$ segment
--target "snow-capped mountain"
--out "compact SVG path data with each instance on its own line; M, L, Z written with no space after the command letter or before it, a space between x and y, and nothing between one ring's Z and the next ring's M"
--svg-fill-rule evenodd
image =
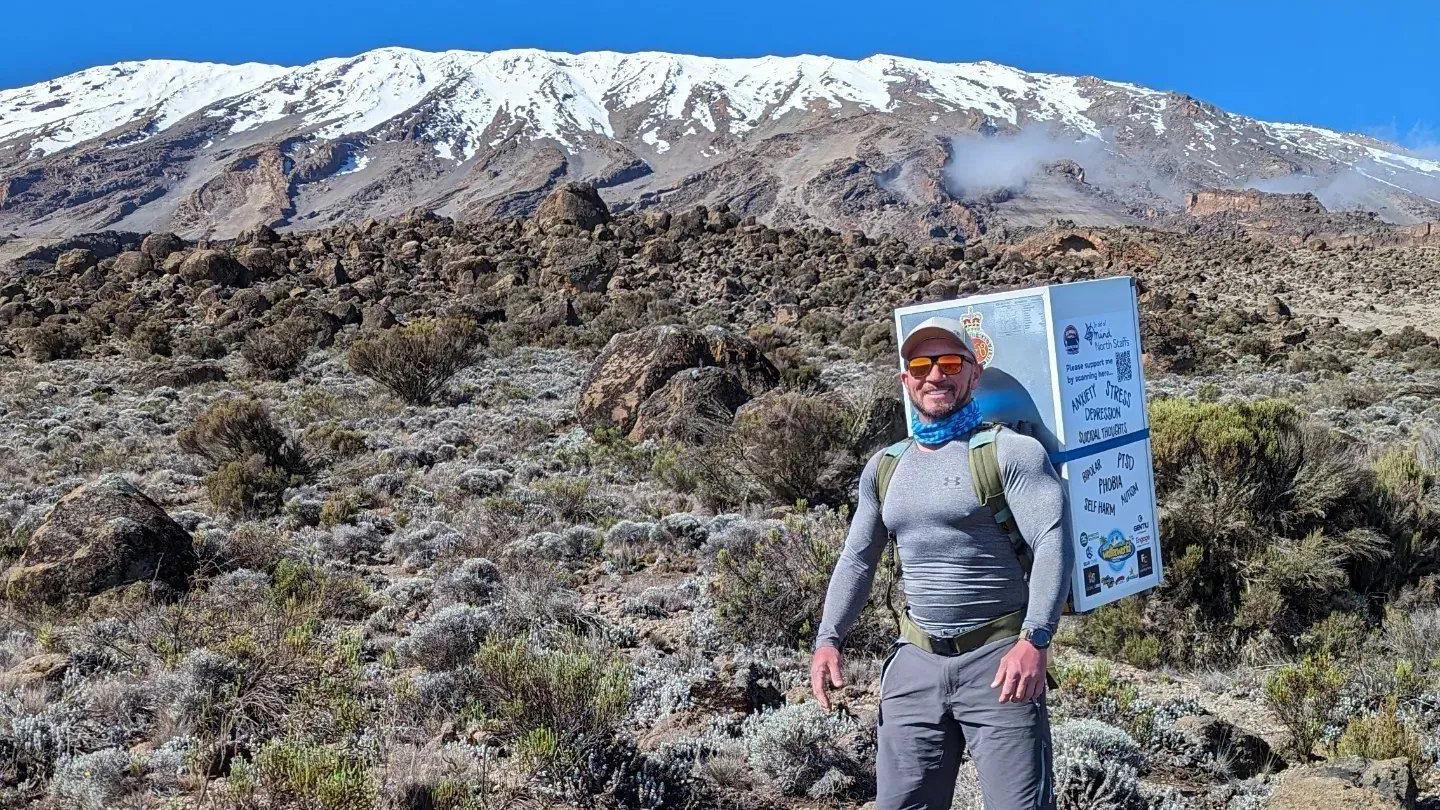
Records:
M1440 218L1440 164L1372 139L1303 125L1257 122L1181 95L1092 78L1032 73L992 63L937 63L884 55L855 60L808 56L723 59L661 53L440 52L387 48L293 68L154 60L99 67L0 94L0 230L35 234L111 228L225 237L254 224L303 227L421 207L460 217L526 211L561 179L593 179L616 208L724 203L775 223L812 219L829 225L951 236L1001 224L1040 224L1056 216L1100 224L1135 221L1183 208L1184 193L1206 187L1315 192L1329 207L1371 210L1399 223Z

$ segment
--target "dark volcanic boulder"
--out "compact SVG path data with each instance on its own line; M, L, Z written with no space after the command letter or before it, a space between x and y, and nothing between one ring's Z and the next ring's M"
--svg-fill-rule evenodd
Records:
M184 240L172 233L159 232L151 234L145 237L140 246L140 252L150 256L156 263L161 262L173 253L185 248Z
M179 274L182 279L191 282L202 281L215 283L226 286L243 286L247 282L248 272L246 267L223 251L208 249L197 251L186 257L179 267Z
M656 237L646 242L641 249L640 254L641 258L646 264L653 265L672 264L678 262L682 255L680 246L672 240L664 237Z
M1264 771L1277 769L1285 764L1274 756L1269 745L1261 738L1237 728L1228 722L1212 715L1184 715L1175 721L1175 731L1197 748L1214 757L1229 762L1230 772L1237 778L1249 778Z
M571 238L558 240L549 252L550 267L542 274L541 283L545 285L567 285L583 292L603 292L619 264L619 258L615 248L607 244L592 243L585 239Z
M658 325L613 336L589 370L583 384L577 412L582 425L592 430L601 427L615 427L628 434L634 426L640 405L679 371L702 366L719 366L732 371L749 398L774 386L779 380L779 372L751 341L720 327L713 326L700 330L690 326Z
M114 261L114 270L121 279L136 279L150 274L154 268L154 263L151 257L140 251L126 251L118 255Z
M463 288L471 288L482 279L495 272L495 263L487 257L479 256L468 256L447 262L442 267L442 277L448 282Z
M239 248L237 255L237 261L247 269L249 279L265 278L280 272L282 265L279 257L269 248L251 246Z
M569 224L587 232L596 226L610 221L609 209L592 183L568 182L559 186L542 201L535 214L535 221L543 229L562 223Z
M57 259L55 265L57 271L64 275L73 275L95 266L97 262L97 256L90 250L83 247L63 251Z
M716 427L728 424L737 409L750 399L738 376L729 369L713 366L688 368L674 374L668 381L645 400L638 410L634 426L628 437L633 441L642 441L648 438L669 439L689 444L705 444L716 435Z
M20 559L5 573L5 597L16 602L57 604L135 582L158 582L183 591L197 564L190 535L158 505L119 475L110 475L71 491L59 501L29 540Z

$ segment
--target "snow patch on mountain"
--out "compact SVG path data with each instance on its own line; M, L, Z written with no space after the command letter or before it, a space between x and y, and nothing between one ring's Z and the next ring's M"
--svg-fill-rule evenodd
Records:
M25 87L0 91L0 141L21 137L30 138L32 155L43 156L96 137L125 124L147 121L152 132L163 131L187 116L219 100L246 92L290 70L284 67L252 63L233 65L165 60L146 60L96 67Z

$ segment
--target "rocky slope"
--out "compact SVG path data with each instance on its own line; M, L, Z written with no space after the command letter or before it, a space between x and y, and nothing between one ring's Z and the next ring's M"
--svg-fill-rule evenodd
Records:
M1268 123L1235 115L1187 96L1092 78L1032 73L992 63L935 63L880 54L857 61L815 56L720 59L660 53L427 52L389 48L297 67L146 61L99 67L0 94L0 232L55 235L109 228L227 238L255 225L308 228L421 207L459 218L528 212L561 180L593 180L620 210L721 205L777 226L816 222L838 228L952 239L1010 225L1042 225L1058 216L1101 225L1132 223L1185 208L1185 194L1210 187L1315 193L1330 208L1373 211L1399 224L1440 220L1440 165L1378 141L1297 124Z
M873 729L888 616L877 600L851 639L842 711L825 715L807 695L805 648L861 461L896 428L890 307L960 293L1124 273L1140 282L1149 397L1186 397L1197 420L1213 405L1227 419L1217 453L1196 430L1196 462L1162 490L1162 538L1227 535L1257 519L1226 496L1244 402L1276 398L1307 418L1306 431L1272 434L1299 492L1277 523L1337 524L1283 560L1264 555L1285 538L1264 532L1221 588L1192 599L1178 576L1149 605L1239 602L1253 611L1212 627L1169 613L1142 628L1138 599L1085 635L1070 618L1056 649L1056 773L1063 808L1436 807L1440 782L1440 340L1414 328L1362 328L1324 310L1342 305L1387 314L1440 297L1436 250L1369 219L1325 213L1304 198L1205 196L1184 228L1037 228L964 246L810 227L772 228L728 208L612 213L593 187L561 185L529 217L463 222L423 213L296 232L252 227L235 240L191 241L166 233L99 232L24 251L0 272L0 798L5 806L774 808L862 807L871 796ZM407 380L443 361L453 374L409 400ZM1391 495L1377 510L1352 502L1356 484L1379 480ZM1231 547L1215 546L1210 564L1169 545L1175 567L1224 564ZM1137 643L1137 630L1190 634L1166 649ZM1225 653L1173 671L1162 664L1191 648ZM1268 697L1279 672L1297 672L1289 700ZM970 768L957 786L957 807L977 807ZM1083 654L1086 639L1115 641L1116 655ZM1269 605L1285 620L1256 630L1254 612ZM1158 459L1187 452L1173 440Z

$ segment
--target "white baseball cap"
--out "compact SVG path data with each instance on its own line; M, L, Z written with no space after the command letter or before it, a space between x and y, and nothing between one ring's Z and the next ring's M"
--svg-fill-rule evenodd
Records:
M910 329L903 339L900 349L901 358L908 357L909 351L917 344L929 338L938 337L947 337L953 339L962 345L973 359L978 357L968 333L960 321L950 317L936 316L925 319Z

